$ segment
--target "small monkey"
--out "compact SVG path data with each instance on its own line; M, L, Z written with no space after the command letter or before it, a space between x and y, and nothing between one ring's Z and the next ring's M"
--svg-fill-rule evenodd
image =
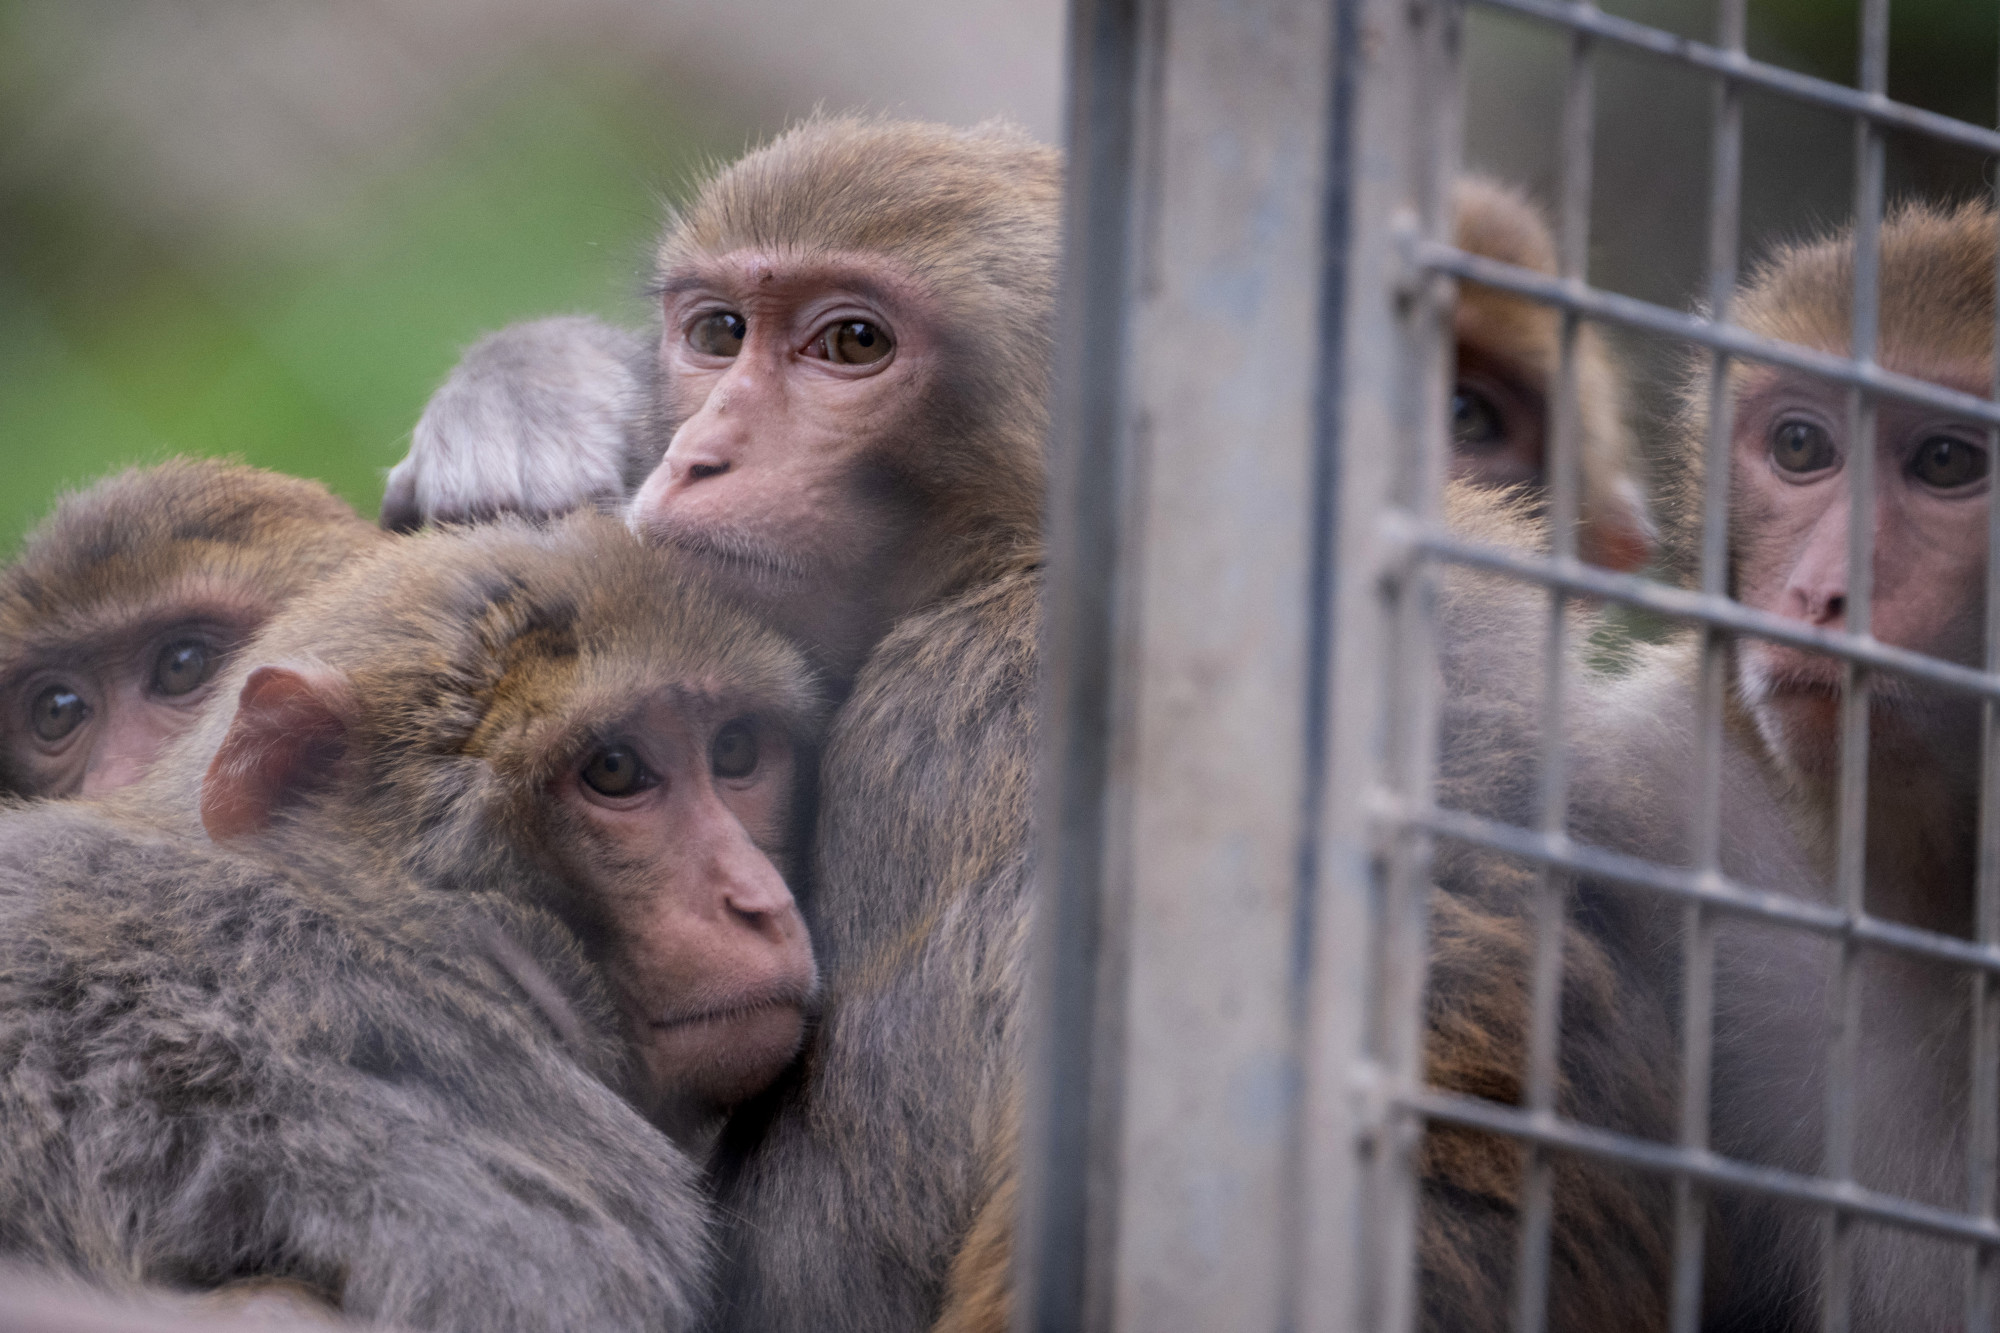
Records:
M1461 282L1454 317L1456 372L1451 409L1453 437L1451 476L1485 486L1522 486L1538 496L1545 487L1553 388L1560 361L1560 314L1514 294ZM1578 330L1576 343L1579 427L1579 555L1592 563L1619 570L1637 570L1651 561L1657 541L1644 496L1643 472L1628 424L1624 376L1599 330L1587 323ZM1461 178L1455 193L1456 242L1462 250L1552 275L1557 273L1555 244L1544 216L1522 191L1485 176Z
M1816 628L1851 629L1847 547L1855 468L1846 389L1782 368L1739 362L1732 370L1730 593L1745 604ZM1871 634L1880 641L1965 665L1983 665L1991 459L1986 426L1946 411L1883 399L1875 404ZM1882 673L1870 693L1864 904L1871 915L1962 938L1974 933L1980 794L1980 702L1972 697ZM1967 975L1947 965L1867 948L1858 954L1863 1003L1854 1094L1856 1179L1865 1186L1937 1206L1966 1209L1972 1016ZM1735 923L1719 940L1713 1122L1719 1151L1808 1173L1823 1169L1834 947L1829 941ZM1950 208L1912 202L1890 212L1880 228L1880 365L1982 398L1992 390L1996 216L1985 200ZM1837 859L1842 671L1833 659L1746 637L1730 644L1732 736L1763 768L1828 900ZM1823 1297L1819 1219L1809 1211L1748 1198L1722 1203L1723 1251L1739 1260L1711 1278L1718 1327L1808 1327ZM1968 1249L1905 1231L1857 1225L1847 1297L1857 1330L1957 1326L1964 1319ZM1736 301L1736 319L1755 333L1847 355L1855 271L1851 231L1780 248L1749 277ZM1698 379L1686 402L1683 483L1674 496L1677 529L1696 528L1708 384ZM1690 652L1668 646L1630 684L1635 714L1694 673Z
M349 1316L422 1329L690 1329L709 1287L710 1215L689 1147L701 1145L723 1112L769 1083L797 1051L816 986L815 961L782 872L795 862L820 712L819 688L797 649L709 592L677 557L638 545L616 522L587 515L546 529L509 524L400 542L364 559L278 617L220 678L217 703L140 784L100 801L39 803L0 814L0 1254L96 1279L207 1289L245 1278L281 1278L323 1294Z
M0 792L29 797L98 795L136 780L164 744L190 724L228 658L278 609L383 538L320 484L219 461L179 460L116 474L62 500L0 575Z
M1854 479L1847 390L1790 369L1741 361L1731 368L1729 592L1742 603L1816 628L1848 628L1847 544ZM1709 1139L1718 1154L1811 1175L1825 1170L1837 942L1818 935L1717 915ZM1728 643L1720 866L1736 882L1821 903L1833 901L1843 674L1835 661L1747 636ZM1873 635L1884 642L1970 666L1982 662L1990 467L1986 427L1952 413L1883 399L1875 405ZM1866 1188L1937 1207L1966 1208L1972 1015L1963 971L1866 946L1860 949L1853 1179ZM1977 859L1980 729L1977 700L1881 673L1870 695L1864 901L1870 915L1960 938L1972 934ZM1847 1290L1825 1290L1822 1213L1751 1194L1717 1191L1711 1203L1704 1328L1793 1330L1817 1327L1831 1296L1841 1297L1857 1330L1960 1327L1966 1315L1968 1248L1873 1222L1853 1225ZM1583 877L1572 888L1572 932L1616 965L1565 978L1560 1107L1580 1119L1659 1139L1677 1132L1681 944L1678 909ZM1578 672L1566 721L1571 770L1570 832L1579 840L1667 865L1688 865L1693 843L1699 657L1691 637L1636 649L1633 670L1610 678ZM1433 963L1432 1079L1505 1102L1519 1100L1528 911L1506 887L1527 873L1493 856L1447 847L1437 871L1472 926L1441 910ZM1992 376L1996 218L1988 203L1947 208L1910 203L1887 216L1880 233L1880 364L1981 397ZM1551 1328L1665 1327L1669 1252L1663 1182L1559 1159ZM1510 1290L1521 1175L1497 1141L1456 1133L1431 1138L1425 1304L1432 1328L1502 1328ZM1440 801L1522 824L1533 823L1535 720L1480 692L1492 669L1447 676ZM1734 318L1753 333L1846 355L1855 269L1851 231L1782 247L1750 274L1734 302ZM1694 375L1686 398L1666 525L1686 568L1698 534L1709 383ZM1533 637L1499 619L1471 635L1446 629L1483 660Z
M723 1326L748 1329L924 1329L949 1302L955 1318L1006 1319L1001 1275L1011 1241L1018 1000L1024 976L1040 593L1042 467L1059 203L1059 159L1009 133L825 119L796 128L717 175L671 224L658 263L660 331L636 366L620 342L546 322L505 331L475 349L447 383L394 484L384 521L401 528L513 507L542 511L602 500L606 477L648 472L626 512L642 535L695 556L815 647L846 694L823 760L812 913L830 977L826 1012L797 1074L730 1130L721 1178L734 1232ZM1540 340L1477 370L1480 385L1548 380L1554 331L1476 296L1467 299L1469 341ZM1547 255L1546 227L1518 198L1473 188L1470 217L1524 261ZM623 436L563 424L579 404L630 400L632 385L643 386ZM1624 441L1613 383L1590 424L1602 441ZM518 392L525 365L568 365L555 390ZM513 424L475 437L460 425L490 414Z

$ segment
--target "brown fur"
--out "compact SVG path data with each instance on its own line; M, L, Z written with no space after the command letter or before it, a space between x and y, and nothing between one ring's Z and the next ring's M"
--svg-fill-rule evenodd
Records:
M1991 202L1979 198L1949 208L1911 200L1889 211L1880 233L1879 358L1888 368L1921 377L1942 359L1981 361L1991 354L1993 333L1995 220ZM1777 246L1754 267L1733 300L1732 319L1753 333L1844 356L1849 348L1853 290L1853 245L1851 232L1845 230ZM1663 478L1661 505L1670 562L1689 582L1697 577L1709 395L1706 354L1691 357L1673 452ZM1731 381L1739 386L1758 369L1755 363L1736 362Z
M1673 1133L1678 1080L1679 914L1634 891L1575 882L1566 959L1559 1111L1654 1139ZM1806 1174L1821 1170L1832 943L1724 916L1717 927L1711 1126L1716 1151ZM1950 969L1864 949L1857 1175L1862 1184L1939 1206L1963 1205L1968 1027L1964 981ZM1570 833L1580 840L1667 865L1687 864L1695 777L1696 644L1688 638L1636 651L1634 668L1616 679L1579 675L1566 721L1571 773ZM1517 1100L1529 940L1521 869L1449 844L1439 850L1428 1075L1442 1086L1506 1102ZM1869 795L1868 910L1955 933L1970 919L1978 726L1971 720L1955 732L1962 754L1934 754L1914 772L1905 752L1878 746ZM1664 1182L1558 1158L1550 1327L1664 1327L1667 1198ZM1995 217L1983 202L1949 210L1909 204L1887 218L1882 237L1883 363L1921 376L1951 362L1984 364L1992 349ZM1431 1327L1504 1327L1519 1189L1518 1149L1478 1134L1433 1134L1425 1146L1424 1300ZM1737 883L1826 902L1836 824L1829 791L1810 789L1760 730L1732 672L1722 768L1722 871ZM1802 1330L1819 1321L1820 1224L1814 1211L1719 1192L1710 1219L1704 1328ZM1454 671L1452 652L1470 652L1489 678L1510 673L1484 663L1533 639L1493 610L1471 636L1446 605L1447 687L1439 801L1521 824L1533 823L1532 749L1540 720ZM1865 1225L1856 1229L1852 1311L1856 1329L1955 1327L1962 1314L1964 1257L1954 1246ZM1747 280L1734 312L1753 331L1835 352L1846 351L1853 246L1844 233L1781 248ZM1669 524L1681 566L1692 573L1708 389L1697 374L1690 381ZM1744 502L1730 516L1733 564L1769 519ZM1768 368L1737 366L1737 386L1769 380ZM1963 615L1977 617L1982 590L1967 588Z
M574 875L553 782L662 691L769 718L810 754L822 699L801 654L612 521L587 518L544 529L514 524L392 543L289 608L225 674L222 706L176 743L151 778L105 802L46 802L0 816L0 1253L111 1283L211 1287L238 1278L281 1278L330 1295L348 1315L421 1329L688 1329L708 1291L709 1212L694 1163L618 1096L632 1075L624 1027L609 994L603 919ZM192 832L204 796L238 779L210 756L231 753L256 673L292 672L311 683L338 715L299 768L253 788L278 803L270 821L219 848Z
M381 540L381 534L318 483L213 460L179 460L122 472L63 498L27 539L19 556L0 573L0 741L4 741L29 702L14 693L32 671L124 654L163 624L197 610L217 612L246 636L281 607ZM0 743L0 790L26 795L42 794Z
M671 221L657 258L662 276L697 258L751 248L798 258L869 255L892 257L920 285L947 326L948 373L932 386L927 416L949 448L932 447L896 462L922 500L926 548L908 563L923 576L910 601L917 606L985 577L995 555L1038 551L1042 503L1042 442L1046 432L1049 322L1055 294L1061 155L1000 122L963 130L928 124L848 117L822 117L806 121L720 170Z
M1628 421L1624 374L1600 330L1586 323L1578 331L1576 346L1580 425L1579 550L1586 560L1624 570L1647 564L1653 552L1653 525L1646 508L1644 471ZM1462 283L1455 315L1454 333L1461 362L1475 362L1513 382L1540 410L1547 423L1559 364L1561 315L1550 307L1494 289ZM1456 243L1463 250L1554 276L1558 271L1554 238L1540 209L1518 188L1475 174L1459 181L1455 195Z

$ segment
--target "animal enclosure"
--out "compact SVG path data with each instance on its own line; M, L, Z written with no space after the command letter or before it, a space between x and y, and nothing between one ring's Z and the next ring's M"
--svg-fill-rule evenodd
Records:
M1671 1327L1700 1327L1709 1199L1763 1198L1816 1219L1822 1292L1816 1326L1847 1329L1858 1228L1912 1231L1963 1250L1965 1327L1992 1328L2000 1304L2000 784L1995 778L2000 632L1990 506L1982 668L1899 648L1870 634L1871 485L1878 406L1905 403L1980 424L2000 448L2000 400L1887 371L1877 360L1886 134L1914 135L1986 156L2000 155L2000 133L1888 99L1889 0L1863 0L1860 68L1849 86L1748 57L1744 0L1718 0L1714 37L1698 42L1563 0L1361 0L1083 4L1072 15L1068 282L1058 344L1041 935L1043 1033L1030 1135L1020 1328L1404 1330L1417 1326L1418 1143L1432 1126L1478 1131L1518 1142L1525 1164L1510 1324L1542 1328L1550 1280L1550 1183L1557 1163L1578 1157L1665 1181L1672 1191ZM1844 627L1820 629L1733 600L1727 543L1731 468L1703 470L1699 557L1688 581L1611 572L1578 559L1577 338L1592 323L1693 348L1718 387L1740 366L1788 368L1842 388L1854 434ZM1570 833L1562 722L1572 694L1565 609L1598 604L1644 611L1697 634L1695 817L1683 860L1666 865L1599 848ZM1837 848L1829 899L1810 899L1725 875L1719 858L1726 657L1732 639L1805 649L1840 662ZM1567 874L1678 915L1678 1133L1663 1142L1575 1121L1556 1112ZM1704 76L1713 93L1707 221L1705 302L1693 312L1635 299L1588 282L1596 73L1609 52ZM1733 921L1822 940L1833 950L1822 1146L1813 1170L1746 1161L1710 1147L1715 929ZM1746 96L1783 99L1853 120L1851 355L1780 342L1736 324ZM1514 293L1560 312L1563 352L1551 398L1547 556L1483 546L1443 524L1454 289L1468 283ZM1864 905L1871 691L1902 681L1981 701L1976 901L1967 937L1886 919ZM1438 708L1433 610L1438 579L1466 567L1544 589L1549 609L1537 820L1503 823L1434 800ZM1485 848L1539 875L1523 1098L1512 1105L1430 1087L1423 1055L1429 869L1441 846ZM1546 25L1569 43L1554 199L1559 271L1554 277L1455 246L1450 201L1461 163L1464 21L1484 9ZM1865 961L1888 954L1964 980L1970 1040L1935 1057L1970 1069L1966 1162L1953 1207L1859 1184L1854 1100ZM1731 412L1719 394L1708 411L1706 458L1727 458Z

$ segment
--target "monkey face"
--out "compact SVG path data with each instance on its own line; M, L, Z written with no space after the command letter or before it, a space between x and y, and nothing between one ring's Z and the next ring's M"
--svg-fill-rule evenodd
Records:
M1733 478L1736 594L1751 606L1824 629L1846 629L1849 598L1847 552L1854 477L1846 390L1793 372L1765 371L1746 377L1735 422ZM1870 632L1886 643L1969 664L1976 659L1982 637L1990 458L1983 426L1929 409L1884 400L1878 406L1873 474L1875 538ZM1842 672L1832 658L1749 640L1738 648L1739 682L1766 733L1792 761L1809 770L1833 769ZM1947 725L1950 702L1893 679L1877 684L1877 730ZM1983 364L1923 368L1926 377L1968 393L1983 393L1989 375Z
M554 779L550 794L575 832L572 881L593 884L599 936L609 941L604 964L639 1058L642 1107L664 1120L726 1108L767 1086L797 1051L818 980L808 936L786 883L774 865L792 828L797 778L795 751L784 726L718 699L677 692L657 697L616 727L602 730Z
M1451 403L1452 449L1450 476L1486 486L1543 485L1546 415L1544 398L1525 376L1462 342L1458 350L1458 370Z
M191 605L173 608L182 614L162 621L155 615L141 622L103 626L28 657L0 694L0 742L5 748L4 767L15 790L34 797L97 796L126 785L143 774L165 744L186 729L209 694L216 672L256 626L238 608Z
M740 250L697 263L665 279L661 357L673 434L664 458L633 500L631 523L643 536L686 550L775 612L794 631L836 653L858 634L869 642L895 610L892 573L917 513L909 482L924 401L940 339L934 305L915 281L884 257L795 256Z

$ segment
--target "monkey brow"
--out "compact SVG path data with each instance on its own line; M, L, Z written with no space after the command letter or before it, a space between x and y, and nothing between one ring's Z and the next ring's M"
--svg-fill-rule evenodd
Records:
M775 260L771 267L784 270L780 286L789 286L810 284L839 287L877 304L892 305L898 302L898 293L867 271L858 261L830 258L821 260ZM713 270L680 269L658 277L645 289L649 298L658 299L705 290L721 291L736 287L740 281L731 275L719 275Z

